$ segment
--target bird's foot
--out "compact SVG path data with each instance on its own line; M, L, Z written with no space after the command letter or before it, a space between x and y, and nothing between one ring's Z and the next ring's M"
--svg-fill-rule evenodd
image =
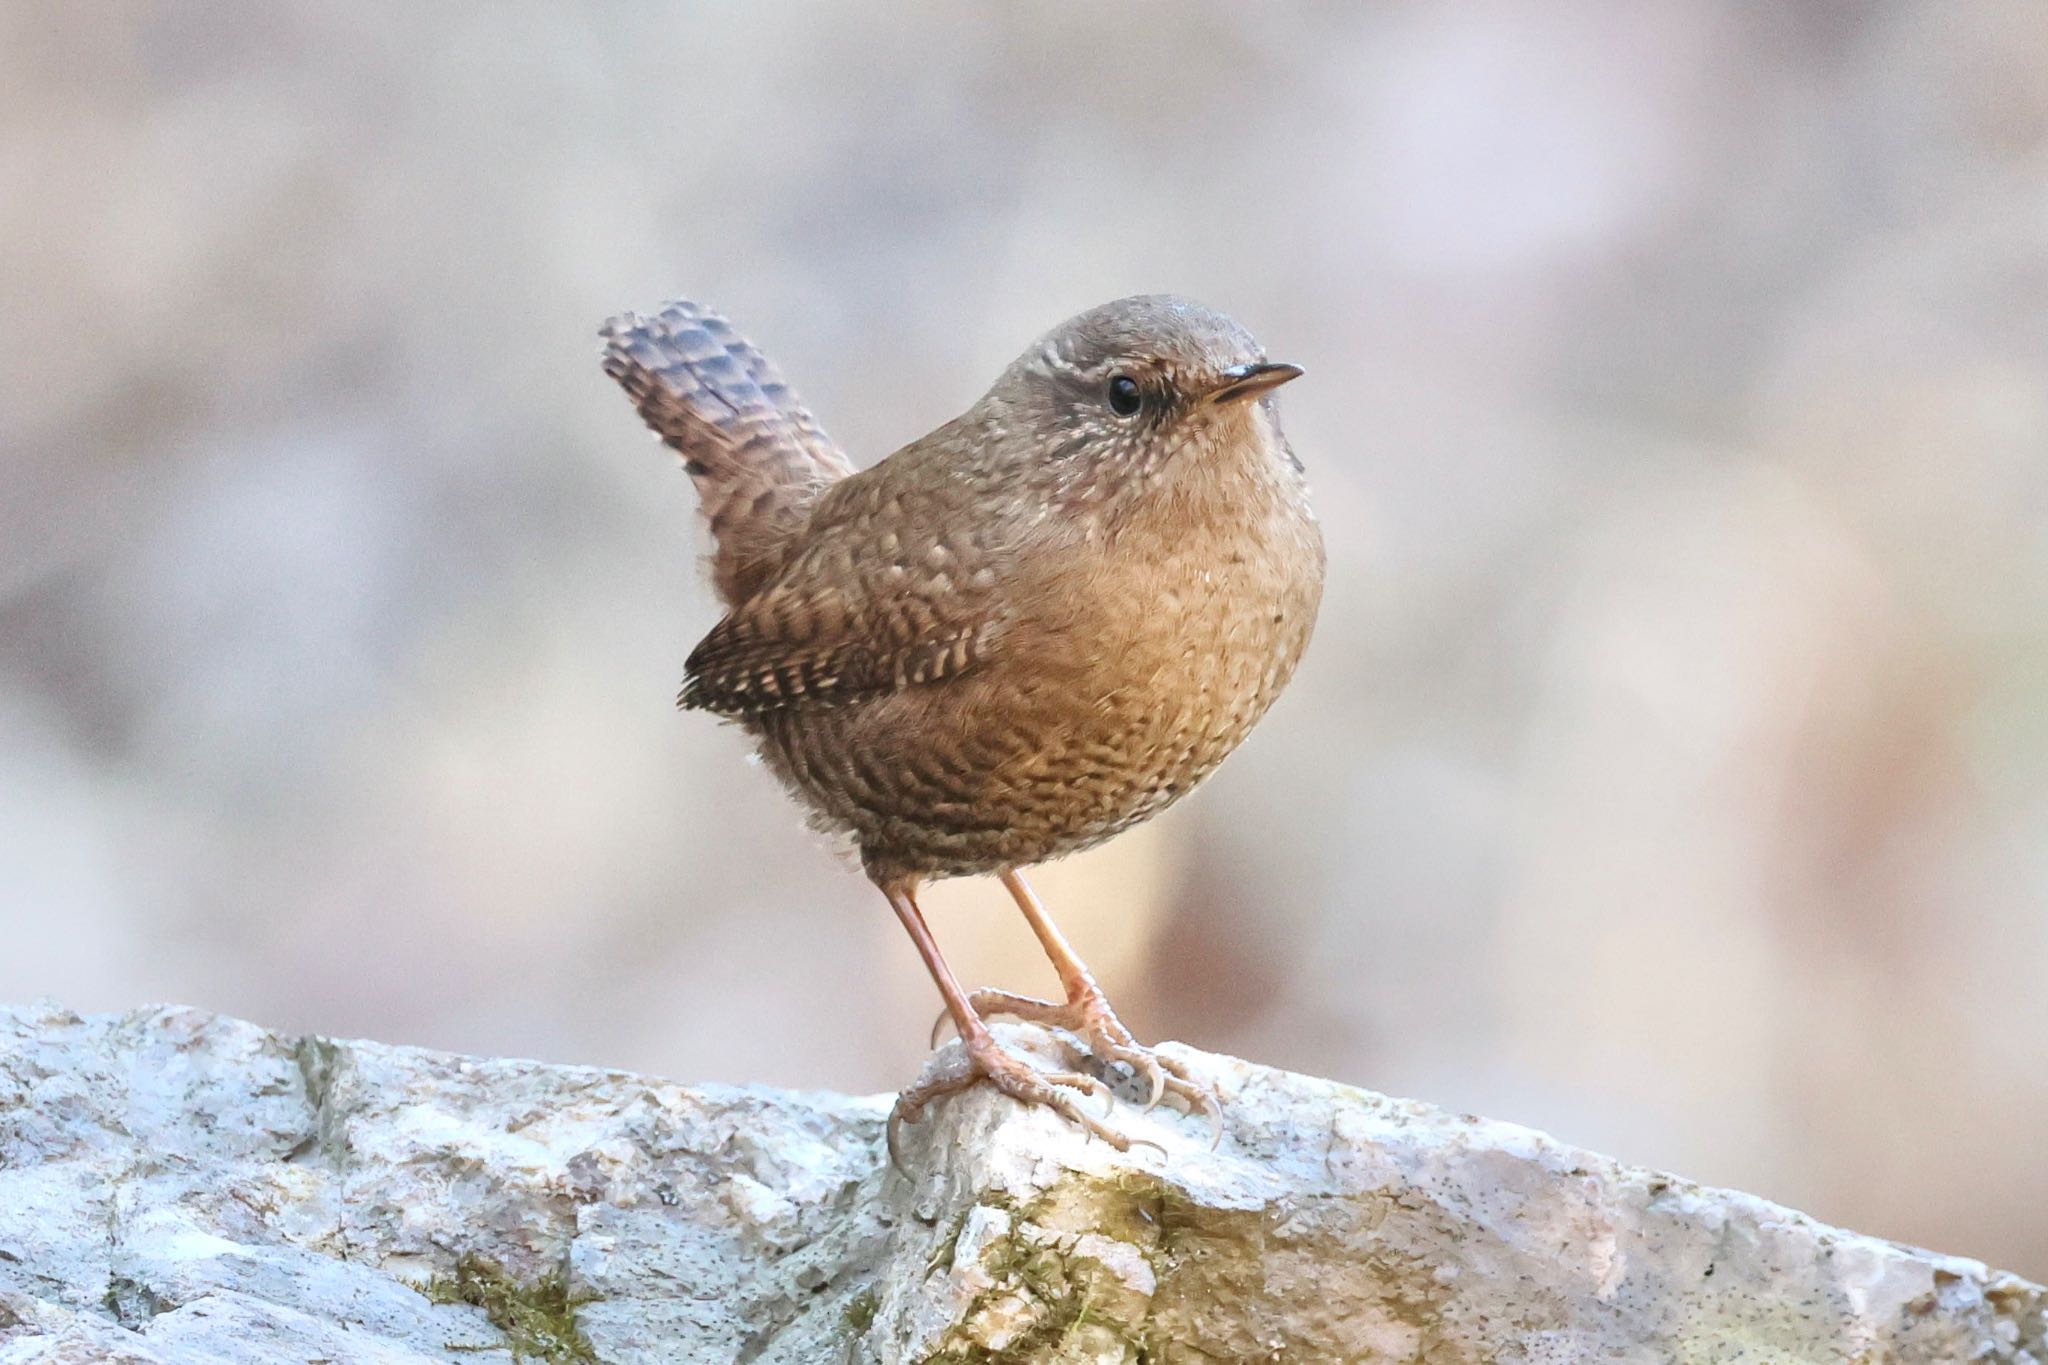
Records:
M983 1030L973 1036L963 1039L959 1050L928 1068L916 1083L899 1095L887 1123L887 1142L892 1162L902 1168L897 1139L901 1123L918 1121L929 1102L984 1080L1020 1103L1049 1107L1076 1125L1120 1151L1128 1151L1134 1142L1081 1108L1078 1096L1100 1096L1106 1103L1114 1103L1107 1086L1096 1077L1077 1072L1042 1072L1004 1049Z
M1122 1062L1149 1091L1147 1111L1171 1094L1189 1114L1204 1114L1212 1124L1212 1148L1220 1144L1223 1128L1221 1098L1213 1086L1197 1078L1182 1064L1137 1043L1110 1006L1102 992L1092 987L1063 1004L994 990L975 991L969 1002L981 1018L1006 1016L1066 1030L1084 1041L1092 1055L1104 1066Z

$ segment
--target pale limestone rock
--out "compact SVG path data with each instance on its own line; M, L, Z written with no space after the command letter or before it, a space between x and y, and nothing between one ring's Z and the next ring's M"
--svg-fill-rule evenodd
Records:
M1617 1165L1528 1131L1180 1049L1229 1098L1229 1130L1213 1153L1205 1124L1124 1106L1116 1121L1165 1149L1120 1155L1045 1114L978 1091L943 1102L905 1136L909 1176L889 1170L880 1139L887 1101L670 1084L617 1073L277 1035L245 1023L175 1008L85 1020L49 1006L0 1012L0 1362L505 1362L516 1358L616 1362L1302 1362L2008 1362L2048 1365L2048 1292L1982 1265L1831 1229L1767 1202ZM1021 1028L1005 1036L1050 1057L1055 1040Z

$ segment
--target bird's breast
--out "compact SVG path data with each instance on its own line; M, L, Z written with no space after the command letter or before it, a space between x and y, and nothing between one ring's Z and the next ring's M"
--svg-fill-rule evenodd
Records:
M1093 788L1101 793L1093 818L1120 826L1145 816L1197 784L1245 737L1287 684L1307 644L1320 600L1324 557L1319 533L1305 506L1280 504L1259 514L1197 524L1135 519L1093 537L1064 558L1048 576L1004 652L1030 680L1027 711L1039 715L1041 739L1033 757L1019 761L1020 776Z

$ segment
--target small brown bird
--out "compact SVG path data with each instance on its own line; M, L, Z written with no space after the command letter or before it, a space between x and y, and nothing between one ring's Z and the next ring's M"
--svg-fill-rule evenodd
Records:
M821 828L850 836L933 976L964 1046L900 1096L889 1126L917 1119L928 1102L984 1078L1018 1101L1048 1105L1122 1149L1128 1140L1078 1107L1077 1094L1106 1092L1096 1077L1042 1072L1002 1049L983 1022L996 1013L1063 1027L1085 1040L1101 1064L1123 1063L1161 1094L1217 1116L1215 1098L1176 1063L1137 1044L1018 871L1091 846L1157 813L1199 783L1238 745L1287 683L1309 639L1321 595L1325 553L1300 466L1280 430L1272 391L1303 371L1271 361L1243 327L1201 304L1163 295L1114 301L1067 321L1030 346L967 412L858 473L764 357L714 312L687 300L606 323L604 363L655 432L682 455L712 528L714 585L730 611L690 654L680 704L738 720ZM1004 882L1057 970L1067 998L1059 1003L963 988L944 962L914 899L925 879L995 872Z

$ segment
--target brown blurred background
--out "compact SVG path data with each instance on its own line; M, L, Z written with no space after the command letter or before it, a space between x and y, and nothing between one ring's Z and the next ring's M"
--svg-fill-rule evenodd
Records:
M685 652L714 618L688 484L596 368L596 323L684 290L722 306L779 359L834 434L869 461L954 414L1042 328L1110 296L1164 288L1222 305L1312 376L1284 396L1288 429L1316 481L1333 567L1320 632L1292 692L1212 785L1153 825L1039 880L1135 1029L1543 1127L1570 1141L1788 1201L1832 1220L2048 1274L2048 12L2036 0L1522 5L896 5L348 5L226 0L204 7L11 5L0 26L0 996L104 1009L175 999L299 1028L728 1080L880 1091L912 1075L938 1002L880 898L811 837L734 732L669 708ZM934 894L934 924L965 977L1043 990L1050 976L996 887L961 883Z

